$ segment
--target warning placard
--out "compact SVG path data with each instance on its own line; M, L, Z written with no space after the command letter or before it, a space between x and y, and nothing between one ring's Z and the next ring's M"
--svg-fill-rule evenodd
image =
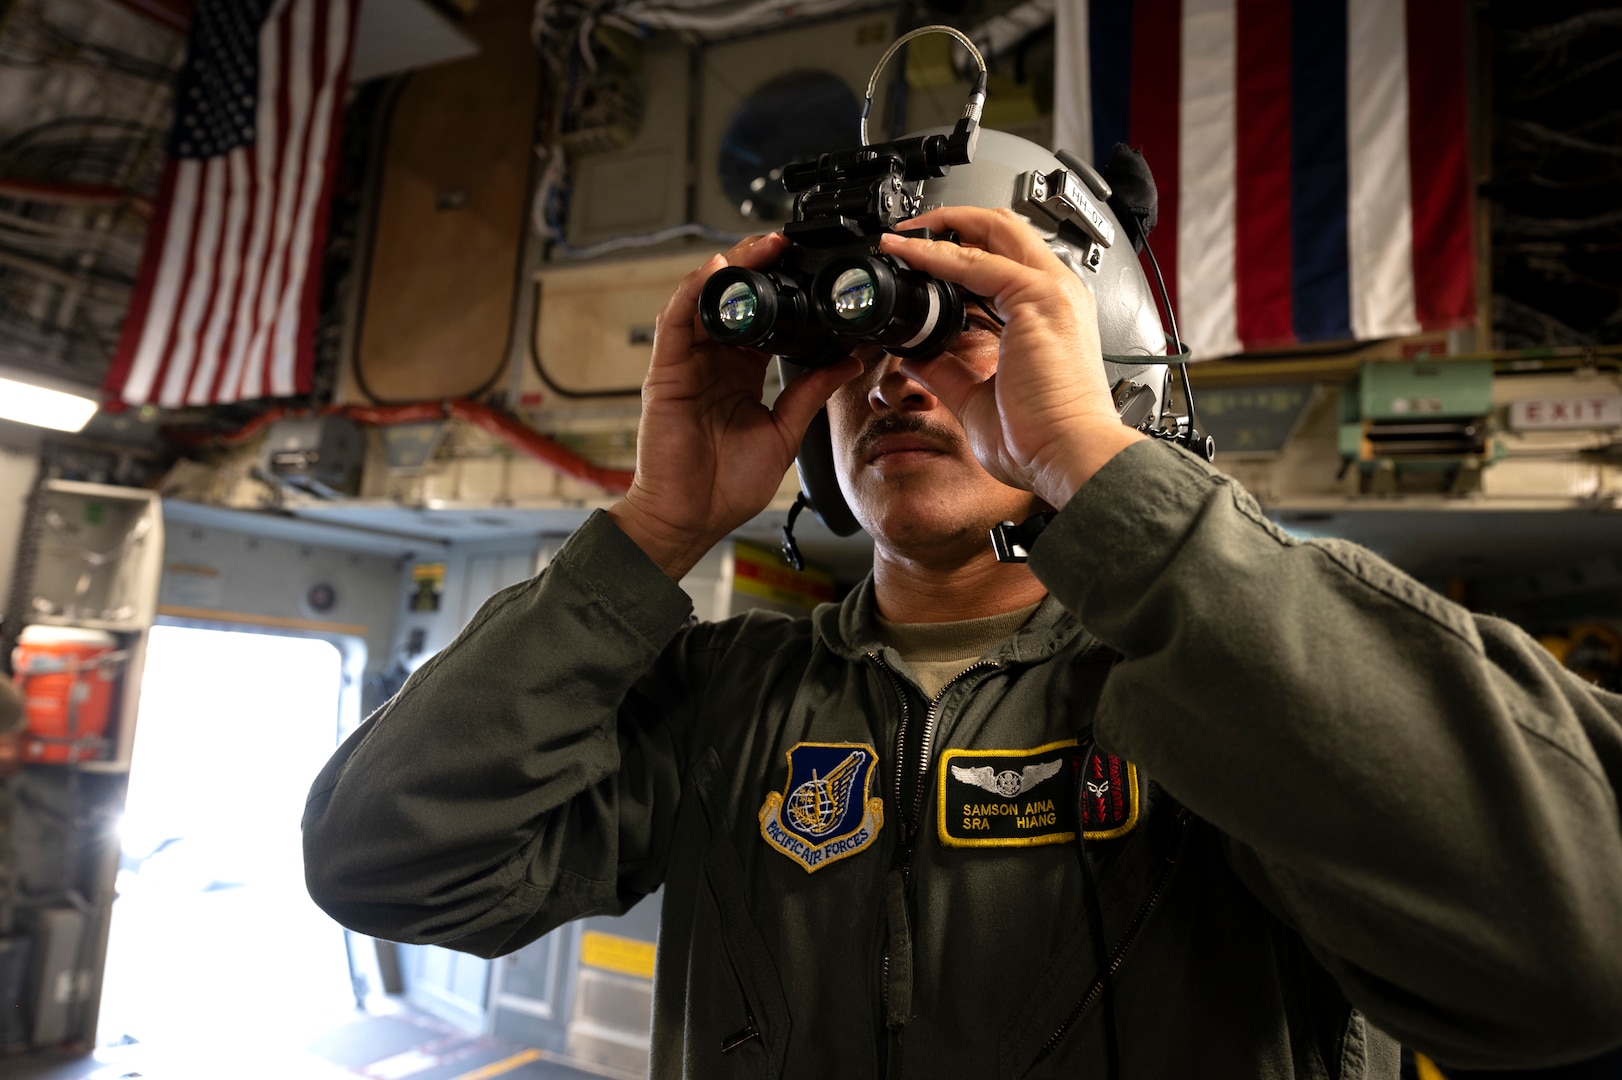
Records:
M734 591L792 607L810 609L821 603L833 601L835 595L832 572L808 563L804 571L796 571L785 563L777 551L745 541L736 541L734 557Z

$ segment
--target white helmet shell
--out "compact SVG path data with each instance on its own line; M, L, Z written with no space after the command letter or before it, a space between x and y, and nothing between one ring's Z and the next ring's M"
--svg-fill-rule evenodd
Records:
M1004 132L982 129L972 164L953 167L946 177L925 182L921 196L925 210L940 206L970 206L1018 209L1066 265L1087 283L1097 300L1101 340L1105 356L1165 356L1166 338L1155 299L1130 240L1131 235L1104 201L1089 193L1115 232L1113 242L1101 251L1095 266L1082 265L1092 239L1075 224L1059 224L1045 214L1030 212L1023 196L1025 179L1034 172L1044 175L1066 168L1052 152L1028 140Z

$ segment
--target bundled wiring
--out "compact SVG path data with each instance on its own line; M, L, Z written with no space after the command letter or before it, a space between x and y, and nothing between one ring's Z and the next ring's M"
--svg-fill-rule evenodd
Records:
M162 166L175 76L184 55L184 36L164 31L146 37L114 38L90 12L74 22L63 8L43 0L15 0L0 25L0 66L39 72L33 78L40 89L23 124L0 131L0 360L13 366L91 384L100 383L116 343L136 275Z
M1622 10L1614 6L1551 18L1548 11L1503 0L1487 0L1481 19L1493 28L1490 180L1481 193L1491 203L1492 325L1496 343L1509 348L1622 344L1622 212L1622 113L1615 108L1622 85Z
M616 16L630 23L653 30L690 32L705 36L746 33L781 26L790 19L798 20L833 15L872 6L871 0L758 0L742 5L712 0L682 2L670 0L660 3L633 0L613 8Z
M1622 50L1618 50L1583 64L1572 66L1568 65L1562 66L1558 75L1552 79L1519 81L1506 97L1513 103L1526 103L1546 96L1580 82L1622 60Z
M1540 143L1589 154L1616 157L1622 157L1622 145L1604 143L1550 128L1530 120L1509 120L1503 126L1506 133L1520 140L1536 144Z
M741 35L781 28L789 23L874 8L873 0L753 0L743 4L712 0L609 0L536 0L531 23L531 36L553 82L557 107L548 132L536 147L543 164L531 210L531 225L556 253L570 259L585 259L692 238L725 247L742 237L695 221L583 246L570 245L566 234L571 188L570 149L565 147L570 121L583 113L589 91L597 90L606 60L598 55L600 32L607 29L637 40L657 32L681 33L704 39Z
M993 16L967 32L970 39L974 41L982 57L988 63L1013 51L1034 34L1052 24L1055 16L1055 0L1028 0L1016 6ZM973 71L974 57L965 49L953 48L953 66L960 76L970 76Z
M578 246L569 243L567 229L572 182L566 139L589 147L587 134L570 131L572 123L602 105L591 105L593 95L603 93L603 61L598 58L594 43L600 28L608 28L637 40L655 29L691 29L679 23L690 17L706 16L680 5L649 5L586 3L579 0L537 0L530 33L550 76L556 108L535 148L541 164L530 213L532 229L547 241L551 251L570 259L589 259L616 252L651 247L687 238L699 239L719 246L731 245L742 237L693 221L639 234L617 237L594 244ZM639 119L639 102L627 104L632 120Z
M175 73L173 65L165 59L143 56L118 43L93 37L77 28L55 20L48 15L51 5L44 3L21 3L7 23L5 40L0 42L0 64L23 67L52 67L71 66L94 75L110 74L167 86L172 82Z
M1604 29L1622 30L1622 9L1610 8L1577 15L1561 22L1538 27L1510 35L1504 43L1504 51L1511 53L1548 50L1566 45Z

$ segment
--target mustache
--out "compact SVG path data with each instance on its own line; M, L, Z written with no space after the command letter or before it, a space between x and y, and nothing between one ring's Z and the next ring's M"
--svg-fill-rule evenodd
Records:
M856 442L856 449L859 456L865 457L875 442L884 437L905 434L919 436L949 450L959 450L962 445L962 440L958 433L930 422L917 414L905 413L888 413L872 421L859 435Z

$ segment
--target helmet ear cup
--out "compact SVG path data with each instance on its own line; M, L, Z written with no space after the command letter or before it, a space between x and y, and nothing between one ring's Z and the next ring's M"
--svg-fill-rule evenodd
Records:
M796 463L802 489L818 519L835 535L843 537L853 535L861 529L840 488L833 455L830 424L827 412L823 408L814 417L802 441Z

